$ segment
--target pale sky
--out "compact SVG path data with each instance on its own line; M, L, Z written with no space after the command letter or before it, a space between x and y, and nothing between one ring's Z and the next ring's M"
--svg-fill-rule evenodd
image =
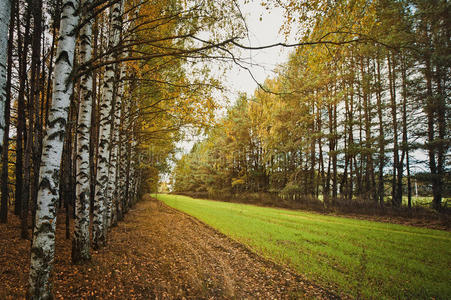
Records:
M283 34L279 34L279 30L284 20L283 11L279 8L274 8L267 10L260 5L259 1L255 1L245 4L243 0L239 0L240 9L245 17L249 34L249 40L243 40L239 43L255 47L273 44L279 42L284 42L285 38ZM274 47L262 50L242 50L241 57L250 57L249 63L253 65L245 64L251 71L255 79L262 84L266 78L274 76L274 70L278 65L287 61L291 49L280 47ZM254 92L258 85L247 71L235 65L221 79L224 86L228 88L229 92L225 95L231 102L231 106L238 97L239 93L244 92L251 96ZM200 140L204 137L194 137L189 137L189 140L181 142L177 145L186 153L189 152L196 140ZM224 95L217 94L217 100L222 104ZM218 67L213 64L210 66L213 71ZM180 152L177 157L181 156Z
M239 0L240 6L242 12L245 17L249 31L249 37L251 46L260 46L273 44L277 42L283 42L284 38L283 34L279 34L279 30L283 22L283 11L279 8L274 8L267 10L256 1L252 1L252 3L244 4L244 0ZM276 47L263 50L242 51L242 55L246 57L251 57L251 62L257 66L250 66L251 71L259 83L263 83L266 78L274 75L273 71L277 65L287 61L290 49L279 47ZM235 66L226 78L227 84L236 94L239 92L245 92L251 95L258 86L247 71ZM242 43L249 43L243 40Z

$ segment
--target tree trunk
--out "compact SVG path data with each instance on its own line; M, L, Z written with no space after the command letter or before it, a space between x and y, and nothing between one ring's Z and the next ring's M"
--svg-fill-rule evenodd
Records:
M34 218L36 210L37 192L37 176L39 169L40 154L39 115L40 87L39 82L40 78L41 62L40 58L41 52L42 18L42 0L34 0L32 7L32 15L34 21L32 43L32 57L30 85L30 93L28 99L28 110L29 118L28 137L25 152L25 166L24 170L25 174L25 180L24 184L29 187L24 194L24 197L28 197L31 202L33 220L32 229L34 226ZM26 195L28 191L29 195Z
M399 191L397 187L397 174L399 170L399 164L403 162L399 162L398 139L398 131L397 114L396 91L395 62L391 60L389 52L387 57L389 76L389 84L391 105L391 109L393 132L393 167L392 190L392 204L397 207L401 206L402 195L398 195Z
M370 104L371 92L370 88L369 71L368 63L364 63L362 60L361 65L363 88L364 122L365 138L365 162L366 166L364 179L364 191L365 199L373 200L371 198L374 194L373 187L374 189L373 182L374 176L373 163L372 148L371 123L371 117L372 113ZM364 71L365 69L369 72L366 73Z
M337 185L338 181L337 166L337 153L336 149L337 143L337 104L333 102L333 138L332 136L333 142L333 147L332 164L333 168L332 183L332 198L334 202L336 198L337 200Z
M5 122L5 103L7 96L8 98L6 85L7 83L7 64L8 42L8 35L10 19L11 1L9 0L0 0L0 153L1 153L4 137L6 123Z
M17 100L17 121L16 128L17 132L16 137L16 158L15 175L16 179L15 186L15 214L21 217L22 213L22 176L23 162L22 158L23 154L22 150L23 148L23 133L25 125L24 116L24 103L23 94L24 88L23 88L25 80L23 78L24 71L26 63L24 65L24 57L23 53L25 52L21 35L19 13L19 1L16 1L15 14L18 38L17 39L17 49L19 65L19 90Z
M51 285L49 279L53 264L55 243L56 213L56 203L58 199L59 172L69 107L70 103L70 94L72 90L72 84L70 77L73 67L76 38L76 28L78 24L78 14L79 2L75 0L63 0L60 35L57 51L55 67L55 78L53 84L53 93L47 129L43 142L43 149L39 179L39 188L33 240L31 250L31 260L29 278L30 287L28 296L32 299L47 299L52 298Z
M405 157L406 159L407 176L408 184L408 205L411 209L411 192L410 177L409 154L407 122L407 73L406 75L407 69L406 58L405 56L400 58L402 59L401 63L402 90L403 103L402 101L402 151L400 167L398 169L398 194L402 195L402 183L403 163Z
M10 15L11 23L9 27L9 34L7 56L7 64L6 87L5 109L4 113L5 123L4 135L3 144L2 153L1 197L0 220L1 223L7 223L8 205L8 198L9 194L8 187L8 171L9 161L8 157L9 153L9 136L10 114L11 90L12 66L12 53L14 34L14 12L11 8Z
M382 206L384 205L384 176L383 172L385 163L385 145L384 130L384 126L382 110L383 103L382 102L382 86L381 78L380 65L379 58L376 59L377 69L377 89L376 91L377 109L379 125L379 136L378 140L379 150L379 154L378 161L379 159L378 182L378 197L379 205Z
M100 105L100 115L99 146L96 180L96 188L94 206L93 231L93 248L97 249L105 245L107 231L110 225L112 206L112 199L107 197L107 192L109 176L110 141L111 133L111 116L113 101L113 88L115 72L114 71L114 65L111 64L106 66L104 81L103 94ZM110 19L112 24L109 35L109 40L108 44L110 48L116 46L119 40L120 23L117 25L120 15L120 3L115 3L110 9ZM107 59L112 60L115 58L112 52Z
M99 105L98 107L100 92L100 86L102 81L100 72L94 71L92 73L92 95L91 97L92 101L91 118L90 139L89 143L90 147L89 157L90 165L90 209L92 213L94 205L95 194L96 180L96 173L98 150L98 138L99 128L98 119ZM99 31L99 23L101 19L100 17L95 19L93 23L92 33L93 55L95 58L98 54L99 42L99 37L102 38L102 31Z
M20 78L18 100L18 105L25 111L25 93L27 74L27 55L29 43L30 34L30 29L31 7L27 7L26 20L23 48L22 55L21 59L22 59L20 70L21 71ZM20 194L22 212L21 213L21 238L28 238L29 235L28 230L28 219L29 205L28 196L24 196L24 192L26 192L29 187L26 183L20 186L19 194L16 191L16 198ZM26 121L25 118L25 112L19 113L18 127L22 127L18 131L23 133L23 144L26 145L29 138L32 138L27 135ZM20 170L21 174L20 175L22 183L24 183L25 166L23 154L22 152L20 158L23 166ZM20 149L21 152L26 149L22 147Z
M120 71L117 69L121 67L116 64L116 70L115 78L113 86L114 89L113 94L114 101L113 102L113 107L111 127L110 146L111 148L109 160L109 164L108 177L110 179L108 183L106 196L111 203L111 211L110 226L116 226L118 220L122 220L122 212L118 197L117 196L117 181L118 179L117 172L119 149L119 127L121 115L121 96L119 90L119 75Z
M75 208L74 231L74 237L72 243L72 262L77 263L90 260L90 238L89 234L90 216L90 163L89 159L91 118L92 104L92 77L90 72L80 78L80 106L78 122L77 135L76 176L76 193ZM92 48L91 44L92 38L92 29L93 19L89 14L88 8L92 1L88 0L82 1L83 9L83 16L87 16L86 23L81 30L79 35L80 37L80 65L90 61Z

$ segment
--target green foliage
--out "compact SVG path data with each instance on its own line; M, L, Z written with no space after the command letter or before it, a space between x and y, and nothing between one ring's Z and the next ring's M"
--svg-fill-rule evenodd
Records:
M166 173L171 169L170 162L173 159L177 142L181 140L187 128L200 132L214 124L214 115L219 106L213 99L212 92L221 87L219 81L212 76L205 62L215 51L219 51L217 47L206 47L240 34L243 30L242 21L238 18L236 5L227 1L186 1L171 0L155 2L143 2L140 7L133 44L130 54L134 58L126 62L131 79L130 96L133 101L132 116L139 118L134 133L138 136L140 157L146 191L157 189L160 175ZM224 49L230 45L223 45ZM198 38L202 36L203 42ZM131 11L135 11L134 6Z
M195 145L190 153L185 155L178 161L173 173L174 189L178 191L189 191L202 192L224 190L228 190L232 192L247 191L258 191L265 187L263 183L266 179L261 156L261 143L257 137L255 121L250 118L248 113L252 106L243 94L235 106L229 110L227 116L214 127L209 130L209 138Z
M358 199L383 205L385 197L391 194L391 203L396 206L402 204L402 196L406 194L407 177L413 178L417 171L430 167L425 184L431 187L428 195L434 194L434 202L448 196L449 186L448 174L449 134L447 117L449 110L445 100L450 97L441 86L449 86L449 57L444 50L450 43L443 38L450 29L445 28L448 4L444 1L435 1L436 9L425 1L297 1L265 1L264 7L280 6L286 9L287 23L300 22L307 30L299 34L302 42L321 42L296 48L287 62L279 67L275 78L266 80L262 88L257 89L252 97L241 96L215 128L208 133L208 137L183 158L184 162L175 169L175 191L191 192L187 183L195 179L191 186L203 191L229 189L234 193L271 191L283 195L293 195L295 199L322 197L326 201L342 198L348 200ZM428 161L415 161L428 155Z

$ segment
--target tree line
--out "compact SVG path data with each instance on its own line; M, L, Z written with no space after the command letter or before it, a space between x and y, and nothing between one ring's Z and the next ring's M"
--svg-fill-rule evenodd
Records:
M19 216L21 221L21 238L31 238L31 253L28 297L32 299L52 299L51 277L55 248L55 234L58 211L65 219L66 237L72 239L72 263L83 263L89 260L91 248L98 249L107 245L109 229L118 223L142 194L158 184L159 174L169 168L168 159L175 151L176 142L182 138L181 128L185 126L202 126L211 122L216 105L210 93L219 86L204 64L197 63L216 59L230 48L230 42L241 35L243 29L236 4L225 1L162 1L140 0L133 1L113 0L0 0L0 136L2 161L0 221L7 222L9 212ZM73 217L74 231L69 225ZM230 28L224 31L216 28Z
M413 178L431 189L423 192L432 197L432 206L436 209L442 208L442 198L450 196L449 152L450 148L449 130L451 81L450 38L450 4L446 1L405 1L381 0L377 1L338 1L333 4L326 1L280 1L274 4L286 9L287 20L299 20L304 25L300 33L302 46L295 49L287 62L279 66L275 77L267 79L252 96L242 95L215 127L209 131L206 139L194 145L193 149L178 161L173 173L173 187L175 191L221 198L239 197L244 198L263 193L300 202L321 199L326 207L344 203L369 203L376 206L388 205L398 207L403 206L403 196L407 198L408 207L412 206ZM288 33L292 23L288 22L284 28ZM319 42L306 48L309 41Z

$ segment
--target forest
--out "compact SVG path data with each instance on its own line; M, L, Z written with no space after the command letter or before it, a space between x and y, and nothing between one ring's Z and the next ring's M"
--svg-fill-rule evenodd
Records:
M369 207L380 212L390 210L419 211L447 222L443 238L448 241L451 188L450 163L451 26L450 3L445 0L348 0L339 1L257 0L230 1L188 0L0 0L0 149L1 153L0 258L0 298L12 299L95 298L136 299L286 297L346 298L349 291L339 285L330 289L319 282L273 265L246 248L233 243L203 223L179 213L175 206L149 196L158 190L211 199L310 209L363 211ZM260 46L251 44L249 27L242 7L252 4L269 11L283 11L283 24L278 31L287 39ZM246 286L241 286L231 261L218 266L232 275L202 275L203 255L216 262L222 245L251 265L259 265L262 278L277 278L269 282L254 281L246 268ZM248 54L271 48L290 49L288 61L281 62L264 83L256 80ZM257 86L253 94L242 93L228 105L223 93L228 89L225 77L234 66L246 71ZM184 153L179 148L192 134L198 137L191 150ZM450 292L441 286L431 294L411 294L440 297ZM219 246L205 251L194 247L208 247L206 240ZM290 276L281 291L278 278ZM255 284L259 297L247 290ZM387 294L401 299L409 294ZM209 278L221 278L216 287ZM447 262L450 252L441 250ZM152 271L144 267L154 263Z
M197 144L177 162L173 178L175 191L204 197L222 198L279 198L327 206L342 205L355 206L364 205L397 207L414 205L412 196L431 197L432 207L438 210L447 205L450 194L449 152L450 42L449 6L446 2L416 1L345 1L332 7L319 1L313 5L313 15L295 10L298 18L306 18L312 25L303 35L305 41L325 41L308 47L298 47L284 64L280 65L274 78L269 78L256 89L254 95L243 94L216 125L207 132L207 138ZM349 42L349 36L356 33L361 42Z

